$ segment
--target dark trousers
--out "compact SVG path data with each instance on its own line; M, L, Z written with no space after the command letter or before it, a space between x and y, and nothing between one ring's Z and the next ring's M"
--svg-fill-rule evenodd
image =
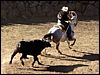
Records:
M69 24L70 23L67 23L63 20L61 20L61 24L64 25L64 28L62 29L66 30L68 28Z
M72 34L75 32L73 31L72 30L70 25L69 25L66 33L69 40L73 38Z

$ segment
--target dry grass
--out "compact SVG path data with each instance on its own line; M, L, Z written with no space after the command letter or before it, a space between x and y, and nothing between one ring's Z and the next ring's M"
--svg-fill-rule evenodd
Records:
M40 55L39 58L42 63L46 65L42 66L41 66L36 63L35 62L35 66L38 66L38 68L32 68L31 66L33 59L30 55L29 58L31 59L25 60L25 66L22 66L20 61L19 59L21 55L22 54L17 54L13 60L13 63L10 65L8 64L10 60L11 54L12 54L14 49L15 49L16 45L17 42L23 39L26 40L31 40L38 39L42 38L44 34L46 34L49 29L56 23L44 23L46 24L41 23L37 25L38 24L30 25L23 25L17 24L6 26L2 26L1 29L1 73L4 74L92 74L99 74L99 22L95 21L86 22L80 21L79 22L76 28L75 27L76 37L77 41L76 41L75 45L74 45L72 50L69 49L66 42L61 42L60 46L60 50L63 54L64 55L60 55L55 48L55 45L52 41L52 48L47 48L46 51L48 55ZM45 66L48 65L50 66Z

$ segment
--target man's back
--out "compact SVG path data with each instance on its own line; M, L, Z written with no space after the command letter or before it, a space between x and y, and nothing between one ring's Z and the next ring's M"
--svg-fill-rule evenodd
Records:
M66 12L60 11L57 16L58 19L66 21L69 20L68 14L70 13Z

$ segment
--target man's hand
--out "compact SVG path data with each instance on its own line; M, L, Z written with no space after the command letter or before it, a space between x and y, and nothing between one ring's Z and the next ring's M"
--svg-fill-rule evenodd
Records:
M67 23L71 23L71 21L69 19L68 21L64 21Z

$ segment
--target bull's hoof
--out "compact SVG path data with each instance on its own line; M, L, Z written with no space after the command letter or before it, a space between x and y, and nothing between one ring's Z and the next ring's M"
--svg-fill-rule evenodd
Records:
M10 61L9 64L12 64L12 61Z
M39 62L38 64L41 65L45 65Z
M21 62L23 66L24 66L24 62Z

